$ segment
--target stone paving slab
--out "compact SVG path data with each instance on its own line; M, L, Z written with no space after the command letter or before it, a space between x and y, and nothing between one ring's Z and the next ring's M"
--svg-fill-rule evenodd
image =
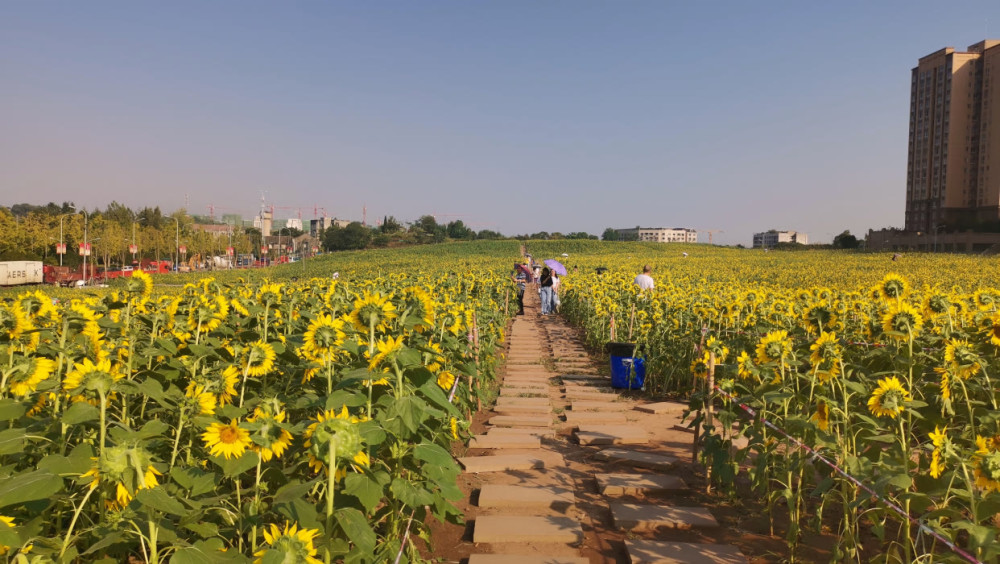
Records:
M642 493L656 493L685 490L687 486L681 478L673 475L651 474L596 474L595 477L598 483L599 490L604 495L611 496L634 495Z
M632 407L626 402L611 402L601 401L575 400L571 402L573 411L615 411L624 412Z
M517 397L504 397L502 396L497 398L496 405L508 405L531 406L542 406L549 407L551 404L549 398Z
M495 426L518 427L550 427L552 424L552 417L546 416L505 415L498 415L491 418L488 423Z
M565 381L590 381L599 380L605 383L605 385L610 384L610 377L602 377L592 374L569 373L567 374L558 374L558 377Z
M656 402L658 403L653 403L635 406L635 409L642 412L656 414L661 414L671 412L676 412L680 413L688 407L687 404L676 402Z
M501 388L499 398L536 398L540 396L548 397L548 390L545 388L528 388L516 387L514 388Z
M532 406L510 405L498 405L493 408L494 412L502 415L521 416L519 415L530 416L547 416L551 417L553 411L551 406Z
M509 485L486 484L481 487L477 506L487 508L509 508L513 507L522 508L526 507L547 508L563 512L575 503L575 495L573 490L567 488Z
M531 435L543 438L550 438L556 436L556 430L549 428L533 428L511 427L491 427L486 432L487 435Z
M618 394L585 389L582 390L571 388L565 391L565 397L568 399L590 401L599 401L612 402L619 398Z
M597 423L627 423L627 418L625 414L621 412L602 412L598 411L592 412L586 412L566 411L564 414L566 418L566 422L574 426L585 425Z
M637 426L623 425L583 425L574 433L581 445L641 444L649 443L648 435L645 430Z
M469 444L469 448L490 449L519 448L542 448L539 437L531 435L491 435L487 434L473 436Z
M516 454L464 457L458 459L467 473L498 472L547 468L555 466L561 466L565 464L561 455L549 453L541 453L537 454Z
M473 543L543 542L575 544L583 542L583 533L581 525L578 521L567 517L550 517L491 515L489 516L478 516L475 520L473 536Z
M548 556L544 557L507 554L472 554L468 560L468 564L590 564L590 559L582 557L558 556Z
M678 460L676 457L651 453L623 449L612 448L602 450L595 454L595 458L599 460L603 460L635 467L659 470L665 470L670 469L675 465Z
M667 542L643 540L632 540L626 539L625 543L627 552L632 564L746 564L748 560L737 547L730 545L699 543Z
M701 507L688 507L611 503L611 508L615 527L626 530L650 530L662 527L681 529L686 529L695 527L710 528L719 527L718 523L707 508Z

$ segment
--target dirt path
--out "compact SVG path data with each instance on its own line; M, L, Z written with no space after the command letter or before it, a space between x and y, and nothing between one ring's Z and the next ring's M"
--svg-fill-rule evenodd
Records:
M767 562L760 555L782 553L783 543L761 532L760 514L704 494L702 472L691 463L691 433L673 427L680 422L683 403L640 401L638 393L610 388L609 369L590 358L573 329L557 316L540 316L537 293L529 286L525 296L526 315L517 317L510 332L504 378L495 407L478 415L468 450L459 459L465 469L460 482L467 496L459 506L465 512L466 526L436 536L434 556L444 561L474 564L509 564L698 563Z

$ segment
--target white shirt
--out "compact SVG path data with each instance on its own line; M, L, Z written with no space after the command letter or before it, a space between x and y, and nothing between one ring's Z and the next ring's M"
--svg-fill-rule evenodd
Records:
M646 274L640 274L635 278L634 283L642 290L649 290L653 289L655 285L654 281L652 277Z

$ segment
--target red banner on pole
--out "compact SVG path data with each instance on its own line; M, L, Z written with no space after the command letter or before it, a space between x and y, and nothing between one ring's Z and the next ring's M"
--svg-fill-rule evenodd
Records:
M80 243L79 246L79 256L91 256L91 244L87 243L88 244Z
M57 245L56 243L56 253L59 254L66 254L66 250L67 248L66 244L62 243L58 243Z
M186 254L187 250L187 247L183 245L182 244L179 248L180 255L181 254Z
M129 246L129 252L134 255L135 254L136 254L138 249L137 245L132 244L130 245Z

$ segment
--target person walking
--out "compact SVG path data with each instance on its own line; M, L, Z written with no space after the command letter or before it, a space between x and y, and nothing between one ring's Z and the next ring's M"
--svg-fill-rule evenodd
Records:
M648 264L643 267L643 272L635 277L634 284L638 286L641 291L651 290L655 288L655 283L651 275L652 266Z
M548 315L551 311L553 278L549 268L546 267L542 269L539 280L541 307L541 315Z
M558 313L558 309L560 305L559 289L561 283L560 279L557 274L553 270L552 275L553 280L552 291L552 297L551 301L550 312Z
M512 280L515 284L517 289L517 298L519 310L518 310L517 315L524 315L524 296L527 280L527 266L522 267L519 263L514 263L514 272L512 275Z

